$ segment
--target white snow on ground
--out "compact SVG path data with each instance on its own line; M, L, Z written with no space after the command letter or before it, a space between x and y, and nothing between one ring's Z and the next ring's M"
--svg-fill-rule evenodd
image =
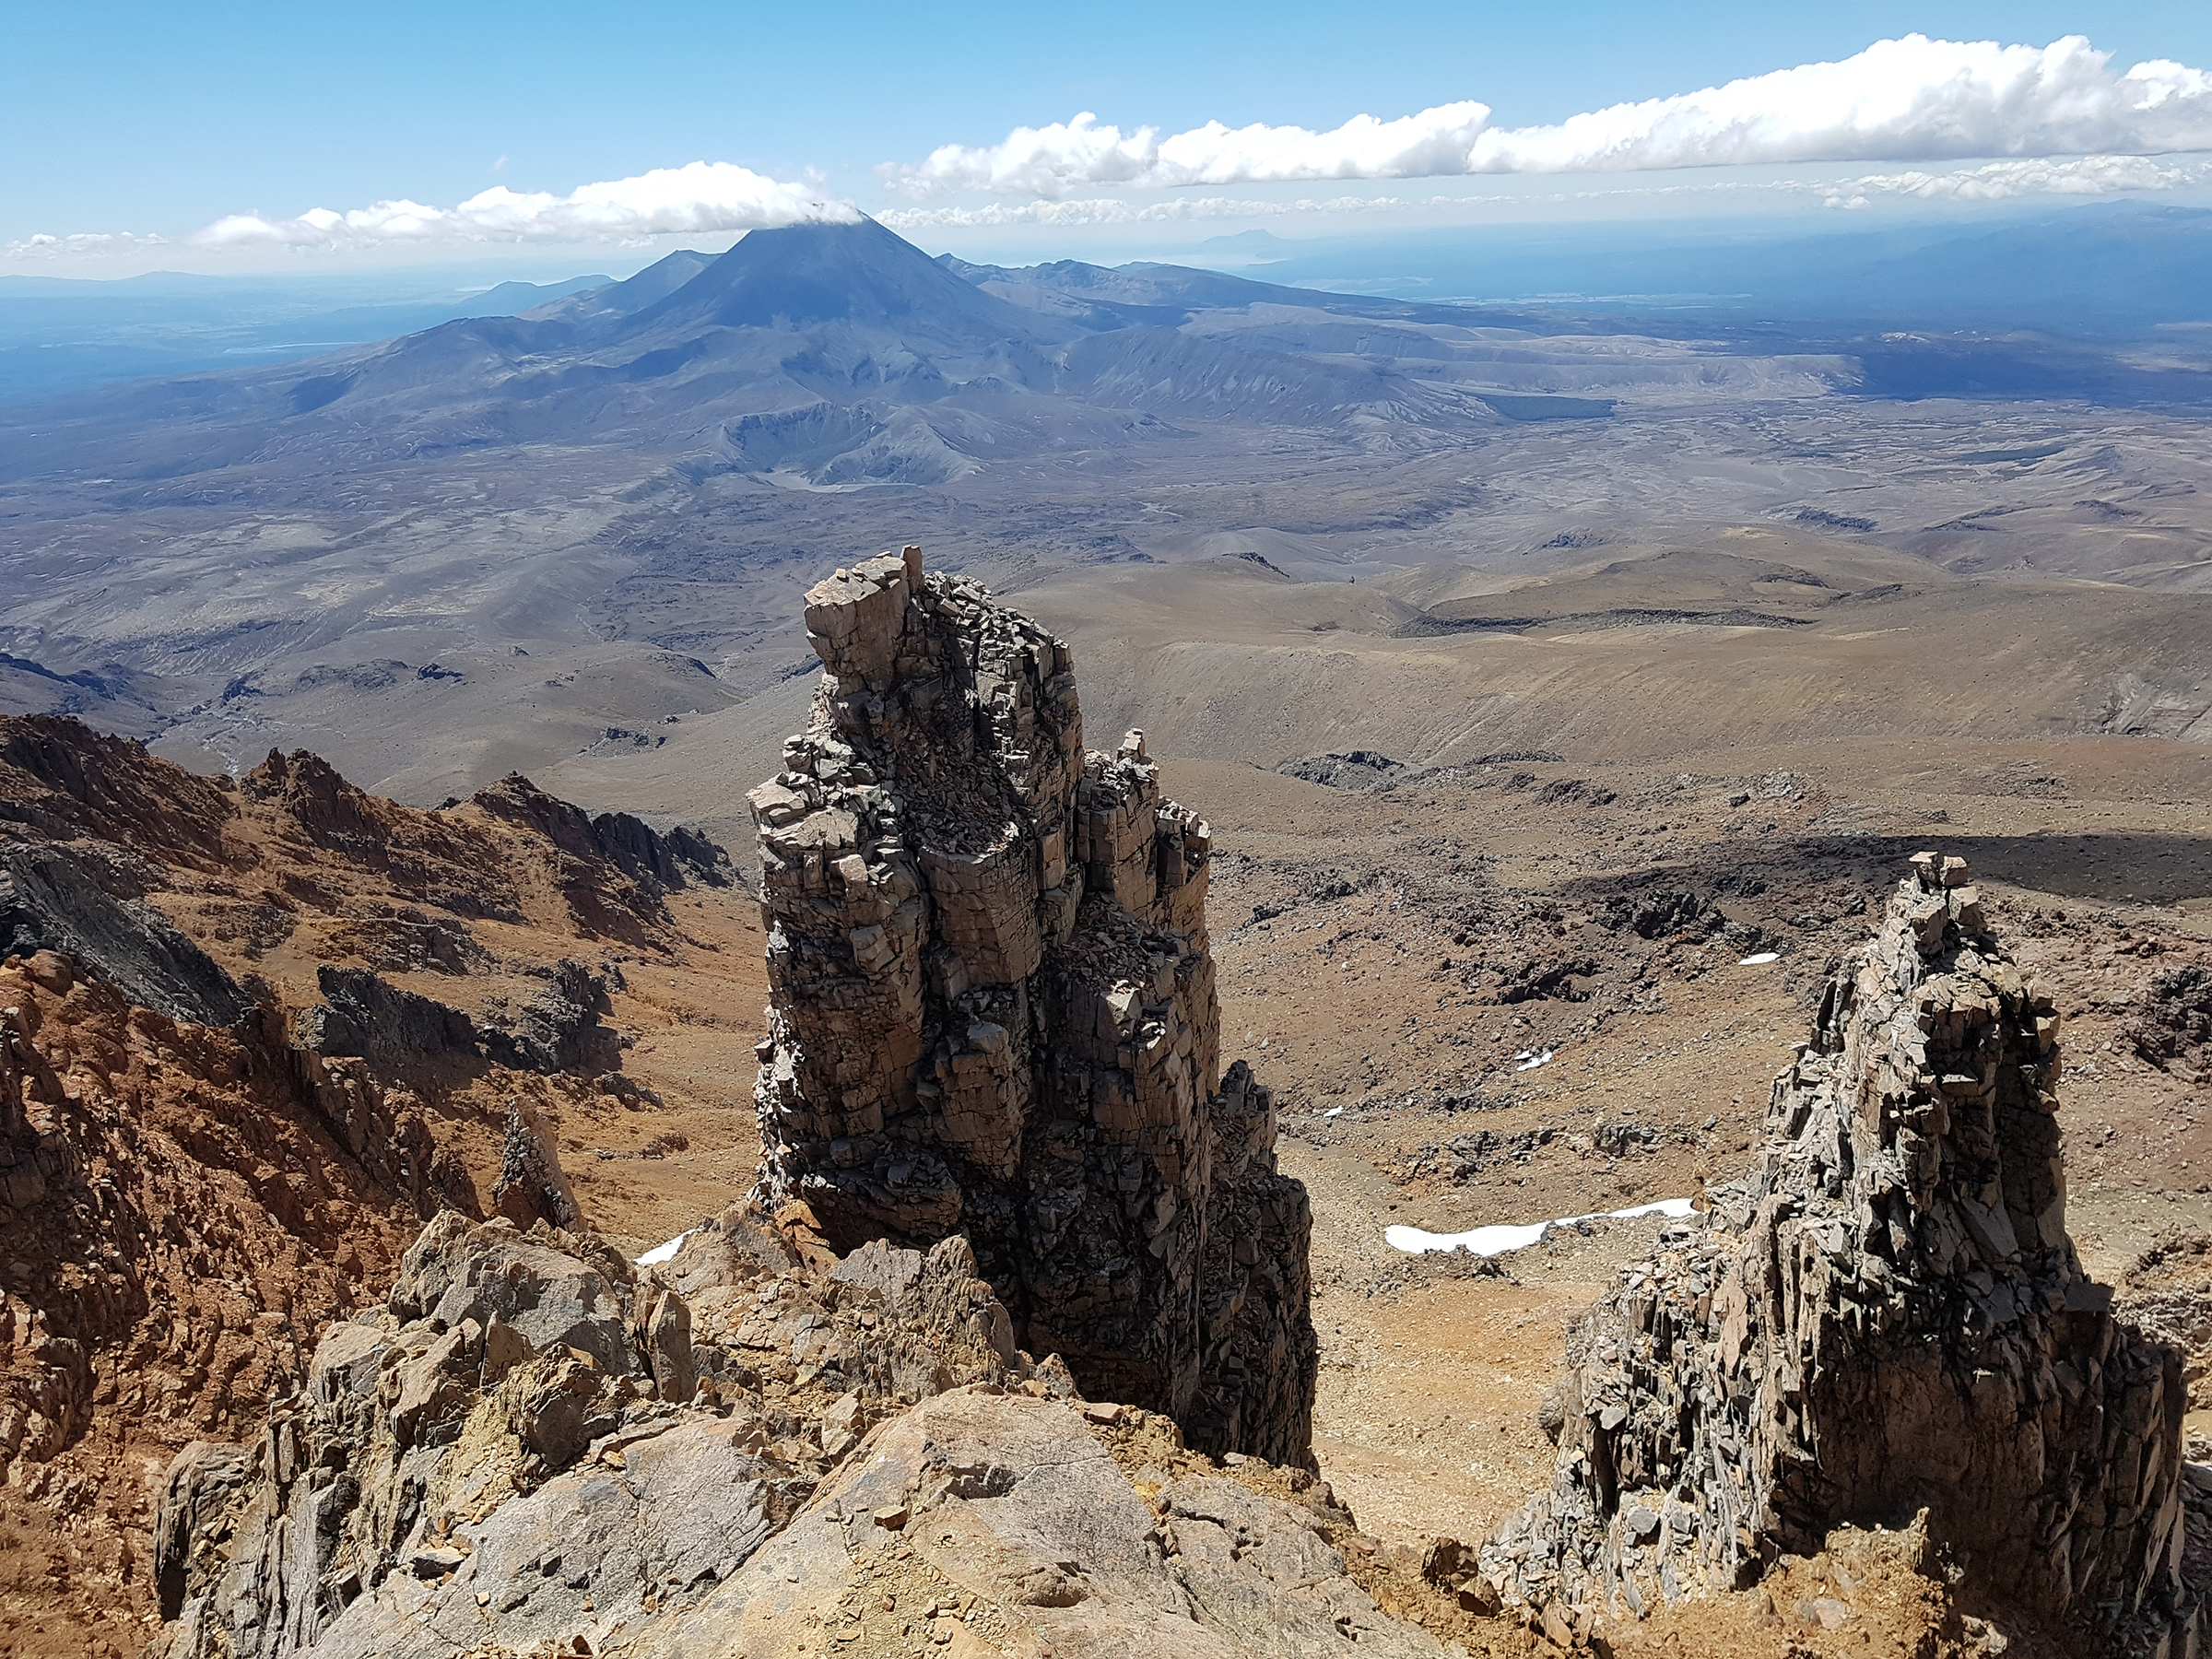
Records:
M1771 951L1752 954L1739 960L1739 965L1747 966L1755 966L1770 964L1779 959L1779 953Z
M677 1253L691 1230L688 1230L634 1259L636 1265L653 1265L670 1261Z
M1340 1115L1344 1109L1340 1106L1329 1109L1323 1113L1324 1118L1333 1118Z
M1547 1050L1539 1053L1524 1050L1516 1054L1515 1071L1524 1072L1539 1067L1550 1062L1554 1057L1554 1051Z
M1630 1218L1656 1214L1681 1220L1693 1213L1692 1200L1681 1197L1599 1214L1569 1217L1526 1225L1498 1224L1456 1234L1436 1234L1406 1225L1392 1225L1384 1230L1387 1244L1409 1254L1462 1250L1485 1257L1519 1250L1535 1243L1548 1228L1600 1218Z

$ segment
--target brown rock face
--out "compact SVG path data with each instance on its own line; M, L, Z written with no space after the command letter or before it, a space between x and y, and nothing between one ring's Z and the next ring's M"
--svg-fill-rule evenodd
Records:
M356 790L313 755L275 756L240 780L200 778L67 719L0 717L0 1654L98 1654L134 1645L154 1604L148 1474L193 1442L249 1437L299 1382L320 1329L371 1300L426 1218L442 1210L576 1219L545 1114L600 1098L594 1074L618 1063L614 1034L600 1025L611 944L641 937L656 955L674 949L665 888L727 879L714 848L611 814L594 819L512 778L453 811L424 812ZM437 973L477 1015L387 982L384 973Z
M476 1201L467 1174L437 1146L422 1113L382 1089L360 1061L318 1059L286 1048L257 1020L218 1030L137 1007L61 956L46 950L0 965L0 1226L8 1242L0 1298L0 1594L12 1621L0 1646L14 1653L93 1653L98 1623L147 1599L146 1473L195 1437L246 1433L290 1381L319 1323L352 1312L363 1275L385 1275L426 1217L443 1205Z
M772 1006L758 1095L771 1199L802 1198L840 1250L877 1236L913 1244L964 1233L1032 1351L1062 1353L1087 1391L1171 1413L1201 1445L1295 1462L1306 1458L1316 1359L1308 1308L1309 1207L1303 1187L1275 1171L1272 1101L1241 1064L1219 1077L1218 1016L1204 913L1210 836L1195 815L1164 798L1138 733L1111 754L1085 750L1069 649L968 581L923 573L917 548L844 571L806 595L809 636L829 670L808 729L785 745L785 771L750 795L760 836Z
M2066 1233L2058 1122L2058 1018L2048 994L2022 977L1989 933L1962 860L1921 854L1891 900L1877 936L1827 984L1811 1039L1773 1085L1767 1142L1754 1169L1600 1299L1576 1336L1577 1368L1562 1388L1557 1477L1482 1548L1483 1574L1530 1618L1583 1630L1706 1585L1745 1584L1783 1552L1812 1553L1833 1524L1895 1523L1925 1510L1927 1531L1983 1585L2042 1609L2126 1620L2150 1643L2194 1628L2179 1593L2181 1430L2185 1399L2179 1355L2111 1313L2111 1291L2085 1276Z

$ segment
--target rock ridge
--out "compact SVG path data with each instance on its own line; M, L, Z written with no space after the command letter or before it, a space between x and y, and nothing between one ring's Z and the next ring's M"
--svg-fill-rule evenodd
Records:
M574 1227L582 1218L557 1154L562 1119L604 1100L659 1100L624 1076L611 998L626 992L621 962L674 957L686 944L666 889L726 880L727 857L701 838L606 814L594 820L512 778L452 810L424 811L359 790L312 753L276 754L241 777L201 777L68 718L0 716L0 1226L10 1241L0 1285L0 1528L10 1539L1 1648L101 1653L153 1602L147 1570L151 1494L145 1477L192 1439L234 1441L282 1396L323 1324L373 1299L425 1219L443 1209Z
M841 571L806 595L808 636L827 670L806 731L786 742L782 772L749 794L759 830L771 1001L757 1097L764 1146L763 1198L803 1201L838 1249L877 1237L919 1246L963 1234L1029 1347L1061 1354L1087 1391L1170 1413L1201 1448L1306 1461L1317 1359L1309 1306L1310 1207L1303 1186L1276 1171L1273 1098L1241 1062L1220 1074L1218 1019L1204 906L1212 837L1198 816L1165 797L1139 732L1109 752L1086 749L1069 648L965 578L924 571L917 548Z

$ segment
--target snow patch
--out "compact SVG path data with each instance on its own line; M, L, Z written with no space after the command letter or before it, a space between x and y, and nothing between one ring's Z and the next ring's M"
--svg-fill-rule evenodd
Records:
M635 1265L656 1265L672 1260L693 1230L687 1230L634 1259Z
M1548 1229L1599 1218L1631 1218L1657 1214L1680 1220L1693 1215L1692 1199L1677 1198L1606 1212L1568 1217L1525 1225L1498 1224L1450 1235L1431 1233L1411 1226L1393 1225L1384 1230L1387 1244L1408 1254L1463 1250L1485 1257L1519 1250L1537 1242Z
M1779 952L1768 951L1752 954L1739 960L1740 966L1761 966L1772 963L1779 959Z
M1514 1069L1520 1073L1537 1068L1551 1062L1554 1057L1554 1052L1547 1049L1540 1053L1527 1050L1520 1051L1515 1056L1516 1064Z

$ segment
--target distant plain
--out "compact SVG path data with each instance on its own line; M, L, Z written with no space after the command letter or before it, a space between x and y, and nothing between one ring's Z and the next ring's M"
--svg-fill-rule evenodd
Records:
M2201 746L2212 734L2212 542L2206 410L2125 377L2212 382L2172 322L2211 223L2096 210L2015 226L2002 236L2139 262L2149 230L2161 240L2127 330L1873 332L1846 318L1769 322L1335 294L1179 266L994 268L931 259L874 225L756 233L717 262L678 253L629 280L298 364L98 387L0 409L0 707L75 710L199 768L249 764L269 747L313 747L372 788L432 804L518 769L596 805L702 818L742 842L735 782L762 771L809 690L796 594L835 565L907 540L1035 606L1078 641L1095 709L1149 725L1167 752L1267 765L1362 743L1418 763L1522 746L1639 756L1802 736L2145 735ZM2075 396L1971 394L1979 362L2002 347L2010 361L2086 363ZM1952 394L1900 400L1868 390L1906 359ZM1806 264L1802 249L1742 253L1752 288ZM1989 260L1986 234L1940 256ZM2055 276L2021 303L2064 306Z

